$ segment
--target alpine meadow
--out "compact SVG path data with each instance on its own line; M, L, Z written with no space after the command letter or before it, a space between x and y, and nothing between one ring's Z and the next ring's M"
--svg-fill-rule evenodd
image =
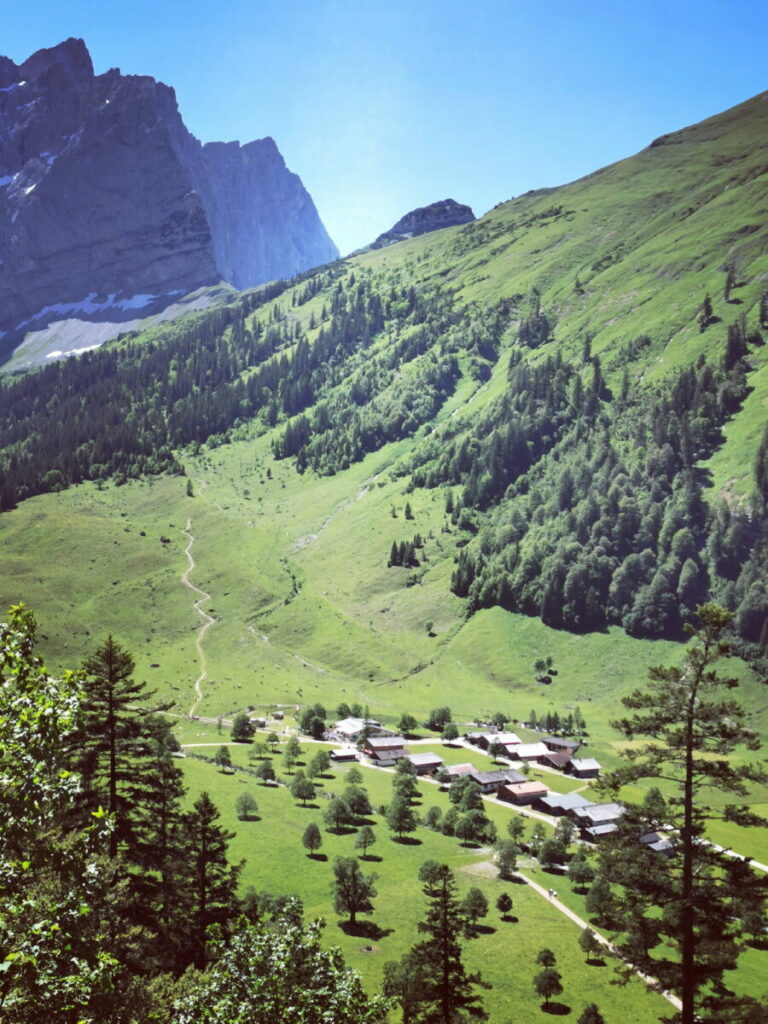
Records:
M0 584L1 630L0 1022L231 1024L535 1022L557 1014L577 1024L767 1021L768 779L764 759L768 659L768 92L573 182L513 197L479 218L432 230L430 208L356 253L239 291L195 280L207 300L173 318L137 320L99 347L26 370L11 352L0 376ZM318 252L336 252L315 213Z

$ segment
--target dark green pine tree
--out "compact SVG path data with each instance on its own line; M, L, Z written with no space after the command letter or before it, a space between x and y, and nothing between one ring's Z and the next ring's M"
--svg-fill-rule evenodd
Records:
M129 859L134 859L133 848L137 841L135 833L137 822L142 813L142 797L152 788L153 750L148 723L151 715L162 708L153 703L154 693L146 690L145 683L132 679L134 660L110 635L102 646L82 664L85 678L79 727L72 745L71 765L83 780L78 812L96 810L100 805L114 817L115 827L110 837L109 854L114 858L122 845Z
M207 793L202 791L191 811L184 816L181 831L183 858L177 869L177 881L179 897L177 924L182 942L186 940L191 958L197 968L204 967L208 959L205 939L206 929L215 924L225 927L235 918L238 905L236 892L241 865L230 865L227 855L229 842L235 835L218 825L220 814Z
M713 314L713 310L711 298L708 293L706 294L699 311L698 322L700 332L704 332L711 322Z
M733 264L729 264L727 268L723 294L725 302L730 302L732 290L735 287L736 281L735 269Z
M177 915L182 903L178 883L180 866L186 854L182 838L184 785L182 772L172 754L176 744L167 722L156 715L148 721L148 729L151 757L147 764L147 785L137 806L135 856L142 870L132 873L133 918L150 930L155 937L155 957L160 969L171 969L187 964L186 954L178 945Z
M428 906L425 920L419 923L419 930L430 937L416 945L409 956L422 966L421 991L417 1015L412 1019L429 1024L456 1024L467 1021L484 1021L489 1019L474 988L483 984L480 974L467 974L462 959L461 937L464 929L464 922L459 903L455 878L447 865L440 865L425 892L428 896Z
M647 691L637 690L623 700L631 715L612 724L629 740L649 739L624 753L628 763L605 778L612 789L646 780L665 780L672 794L664 808L665 824L671 826L675 855L667 858L645 848L638 837L658 825L659 799L639 808L629 808L617 833L602 847L601 866L605 878L621 887L614 904L624 936L620 946L626 961L658 978L664 987L676 991L682 1000L681 1024L692 1024L697 1019L726 1019L718 1014L735 1011L737 1002L722 983L723 972L734 968L741 950L739 923L732 909L737 898L760 902L765 886L742 860L730 858L704 839L707 820L716 816L745 827L763 823L746 805L726 804L720 812L712 808L722 795L746 797L748 783L766 781L766 774L752 765L734 762L730 755L740 744L754 750L759 746L756 733L747 726L740 705L722 693L737 686L737 680L719 676L713 665L730 650L722 638L732 614L715 604L698 607L699 629L687 628L695 640L681 666L651 668Z
M758 495L764 507L768 507L768 424L764 431L755 459L754 468L755 482Z

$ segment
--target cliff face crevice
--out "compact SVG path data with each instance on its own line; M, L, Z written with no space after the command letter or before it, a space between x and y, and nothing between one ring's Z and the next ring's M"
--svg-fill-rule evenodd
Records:
M202 145L184 127L173 90L149 77L123 75L116 68L96 76L84 42L71 39L54 48L37 52L20 65L0 56L0 330L12 333L50 307L77 303L92 295L151 296L177 295L223 279L238 289L296 273L339 256L298 176L289 172L273 140Z

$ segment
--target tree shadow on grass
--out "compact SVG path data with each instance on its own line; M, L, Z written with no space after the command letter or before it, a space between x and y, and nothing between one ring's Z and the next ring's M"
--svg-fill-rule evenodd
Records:
M383 929L373 921L357 921L353 924L348 921L342 921L337 925L346 935L375 940L379 940L387 936L392 933L393 929Z
M519 923L519 918L514 915L508 915L506 914L501 916L501 921L508 923Z
M541 1008L543 1012L553 1015L563 1016L571 1013L571 1007L565 1004L556 1001L552 1001L547 1004L541 1004Z
M309 859L320 862L327 862L328 858L327 854L319 853L312 853L308 855Z
M328 828L327 831L332 834L337 835L350 835L356 833L356 828L351 826L340 826L336 827Z
M366 854L364 855L360 855L360 860L367 862L381 862L383 859L383 857L378 855L372 854Z
M300 809L310 809L315 810L319 809L320 805L312 802L307 803L301 803L294 805Z
M491 926L487 925L480 924L476 924L474 927L475 934L478 936L481 935L490 935L495 933L497 929Z
M400 837L392 837L392 841L398 843L402 845L409 845L413 846L418 845L422 845L422 840L411 836L402 836Z
M606 967L606 961L601 957L597 957L593 958L591 957L586 960L586 965L590 966L599 967Z

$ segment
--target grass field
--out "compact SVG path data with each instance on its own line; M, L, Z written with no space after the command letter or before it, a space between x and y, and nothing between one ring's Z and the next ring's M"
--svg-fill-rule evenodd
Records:
M342 948L347 962L360 970L371 991L379 985L385 961L399 958L418 938L416 923L425 903L417 877L420 865L428 858L449 864L456 875L461 896L473 885L482 889L491 907L480 937L465 943L465 957L469 968L480 971L493 988L482 996L493 1021L536 1020L541 1010L532 987L537 951L546 945L555 952L565 988L560 1000L576 1016L587 1002L597 1002L608 1021L623 1018L639 1022L657 1020L669 1005L639 982L617 988L610 958L603 967L586 965L578 943L580 928L529 887L497 879L488 848L464 848L458 841L419 827L407 843L396 843L379 813L370 817L377 839L362 867L378 875L374 911L354 933L344 927L344 919L333 913L330 890L334 856L356 856L353 831L337 836L324 830L320 858L309 858L300 841L304 829L311 820L322 827L323 795L310 805L302 808L283 787L265 787L239 774L223 774L213 766L187 758L183 764L191 796L205 788L222 811L222 823L236 834L230 847L233 859L244 859L242 886L276 893L298 893L309 916L322 916L327 922L326 939ZM559 899L586 920L583 896L573 892L567 880L546 873L525 857L520 864L522 873L557 891ZM760 972L761 954L749 949L735 978L729 980L737 990L759 995L764 985ZM374 808L390 800L392 772L362 766L364 783ZM238 794L248 789L258 801L260 821L238 822L234 808ZM430 806L449 807L448 796L432 783L421 781L420 813ZM447 761L471 760L487 768L490 762L484 755L435 745ZM338 766L323 779L322 794L342 791L348 766ZM513 809L488 803L485 808L503 836ZM502 922L494 903L504 889L513 897L512 922ZM235 764L246 764L247 746L230 745ZM317 747L306 743L304 761ZM275 767L281 775L279 749L275 756ZM197 748L210 755L216 748Z

